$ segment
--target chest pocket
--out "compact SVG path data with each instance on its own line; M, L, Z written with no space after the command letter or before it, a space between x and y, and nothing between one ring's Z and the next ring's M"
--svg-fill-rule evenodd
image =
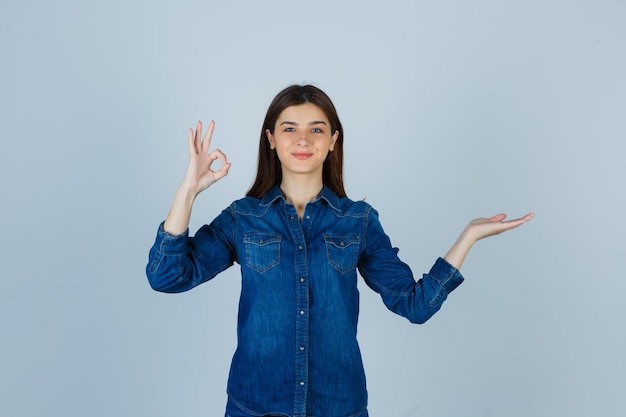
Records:
M328 262L333 268L342 273L346 273L356 268L359 253L360 243L360 236L356 235L348 236L335 236L325 235L324 237Z
M280 250L281 236L279 235L265 234L249 234L244 236L244 240L246 255L246 265L250 268L262 273L276 266L280 263Z

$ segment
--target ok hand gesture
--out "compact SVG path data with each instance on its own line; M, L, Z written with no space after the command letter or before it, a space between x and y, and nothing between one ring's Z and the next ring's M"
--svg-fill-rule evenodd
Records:
M184 178L183 185L195 195L205 190L211 185L228 174L229 169L231 165L227 160L226 156L218 149L209 152L211 140L215 125L214 121L210 122L207 132L202 139L202 122L198 121L195 132L190 127L188 135L189 159ZM218 158L222 165L218 170L214 170L210 167Z
M188 136L189 160L183 181L177 191L169 213L164 223L164 230L173 235L178 235L184 232L188 227L193 203L197 195L217 181L227 175L231 164L227 160L226 156L218 149L209 152L210 144L214 128L214 122L212 121L203 139L202 136L202 123L198 122L195 133L191 128ZM214 170L210 167L218 158L222 165L218 170Z

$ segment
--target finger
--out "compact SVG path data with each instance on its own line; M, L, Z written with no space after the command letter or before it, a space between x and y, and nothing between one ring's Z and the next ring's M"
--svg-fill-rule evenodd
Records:
M231 165L228 161L224 153L221 150L217 149L209 153L209 157L211 161L209 164L209 169L213 162L219 159L222 165L220 169L212 171L213 175L214 181L216 181L222 178L227 175Z
M222 166L219 170L215 171L214 172L214 177L215 181L216 181L226 176L227 175L231 165L231 163L226 163L226 164Z
M202 121L198 121L197 124L195 134L195 141L194 139L196 149L198 153L201 149L201 145L200 147L201 141L202 125Z
M206 153L209 150L212 137L215 125L215 122L212 120L209 125L206 133L202 141L202 151Z
M521 224L526 222L530 220L534 217L534 213L529 213L524 216L519 218L508 221L507 223L511 222L515 222L515 223L519 222Z
M196 155L197 154L194 140L194 134L193 129L189 128L188 133L188 148L190 156Z
M506 231L511 230L520 226L526 222L526 215L525 217L500 223L504 226L503 227L502 231Z
M220 150L218 149L214 149L209 155L212 161L219 159L222 164L222 165L226 165L228 163L226 155Z
M505 213L501 213L491 217L489 220L493 222L501 222L507 217Z

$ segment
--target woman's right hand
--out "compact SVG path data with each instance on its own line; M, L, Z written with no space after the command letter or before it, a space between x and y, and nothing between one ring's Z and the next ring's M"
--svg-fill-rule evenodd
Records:
M165 231L173 235L182 234L188 228L193 204L196 196L218 180L226 176L231 165L224 154L218 149L209 152L210 143L214 128L214 123L212 120L206 134L202 139L202 123L198 122L196 131L189 129L189 160L183 181L179 187L163 227ZM217 170L212 170L211 166L218 158L223 166Z
M225 154L218 149L209 152L212 135L214 130L215 122L212 120L204 137L202 139L202 122L198 121L195 132L190 127L188 135L189 159L182 186L196 196L214 183L227 175L231 165L227 160ZM222 165L218 170L211 169L211 165L219 159Z

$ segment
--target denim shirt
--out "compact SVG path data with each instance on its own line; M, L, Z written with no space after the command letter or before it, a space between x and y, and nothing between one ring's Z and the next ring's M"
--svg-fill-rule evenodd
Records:
M367 396L365 376L356 336L359 307L357 284L357 269L369 287L379 293L387 308L415 323L423 323L438 311L448 294L463 281L462 274L440 257L429 272L416 282L409 267L399 259L379 221L377 212L367 203L339 197L325 186L317 199L307 204L302 219L276 186L261 199L248 197L234 202L211 223L200 228L193 238L185 234L173 236L165 232L161 223L146 269L150 284L157 291L176 293L185 291L211 279L235 263L240 264L242 280L237 329L238 343L232 361L228 383L229 400L246 413L256 416L268 414L298 417L346 417L366 414Z

